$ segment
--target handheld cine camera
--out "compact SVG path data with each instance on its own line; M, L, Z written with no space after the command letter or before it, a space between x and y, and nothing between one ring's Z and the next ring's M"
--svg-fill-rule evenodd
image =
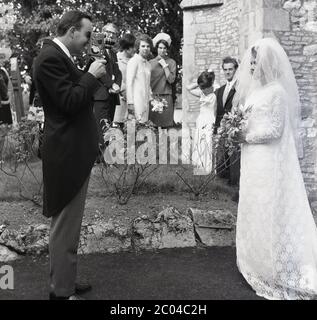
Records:
M88 48L88 54L93 60L100 59L105 59L105 57L103 53L105 45L105 41L104 36L102 33L94 33L96 32L92 33L92 34Z

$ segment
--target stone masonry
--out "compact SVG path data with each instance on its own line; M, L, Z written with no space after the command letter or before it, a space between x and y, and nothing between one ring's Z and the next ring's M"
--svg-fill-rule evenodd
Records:
M191 96L185 88L191 82L196 79L200 72L206 69L212 69L216 74L216 83L224 84L224 79L221 69L221 62L222 58L229 55L241 58L248 47L258 39L269 36L277 38L288 54L295 73L300 93L302 108L302 116L301 133L303 140L303 152L301 160L301 166L309 198L317 218L317 0L189 0L183 0L182 4L184 15L183 79L183 126L194 127L196 119L199 113L199 104L198 99Z

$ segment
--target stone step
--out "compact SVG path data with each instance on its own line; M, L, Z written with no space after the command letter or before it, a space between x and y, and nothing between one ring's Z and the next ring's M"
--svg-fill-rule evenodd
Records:
M204 211L192 208L185 214L180 213L177 209L170 207L159 213L155 219L146 216L138 217L126 226L120 225L120 223L113 220L95 223L84 223L82 227L78 254L105 253L113 253L125 251L156 250L161 249L195 247L200 245L211 246L234 246L235 232L235 214L229 211L220 209L216 210ZM40 224L19 230L12 230L5 226L0 226L0 243L4 258L9 255L12 259L18 258L18 254L23 255L35 255L48 254L49 226L44 224ZM10 256L10 251L6 252L5 249L12 251L15 255Z

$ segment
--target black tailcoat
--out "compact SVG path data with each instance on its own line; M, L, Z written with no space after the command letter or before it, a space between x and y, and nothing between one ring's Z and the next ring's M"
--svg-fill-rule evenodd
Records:
M93 112L93 95L100 85L98 80L89 73L84 73L77 68L70 59L56 43L50 40L46 40L40 53L35 62L34 69L34 78L36 87L42 100L45 117L44 134L42 150L44 190L43 201L43 214L48 217L58 214L77 194L88 177L95 161L98 151L98 138L95 118Z

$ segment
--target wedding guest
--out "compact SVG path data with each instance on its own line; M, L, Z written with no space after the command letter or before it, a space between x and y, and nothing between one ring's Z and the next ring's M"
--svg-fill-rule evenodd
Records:
M78 300L82 299L76 294L90 289L90 284L76 283L77 263L77 251L90 173L98 152L98 133L93 112L93 95L100 85L99 79L107 73L104 66L105 60L96 61L91 64L87 73L80 71L74 63L72 55L80 54L88 43L93 29L91 17L79 11L69 11L63 15L58 24L57 31L57 37L52 40L45 40L34 66L34 81L42 102L45 116L44 135L42 150L44 191L43 198L43 215L52 217L49 242L50 268L50 299L65 300Z
M153 94L167 101L168 106L162 113L152 112L150 109L149 118L156 126L164 128L172 127L174 123L174 106L172 94L172 85L175 81L176 77L176 61L169 57L168 52L171 45L171 39L169 35L165 33L158 33L153 40L153 44L157 51L157 57L150 61L151 65L151 87Z
M130 59L134 56L135 52L135 43L136 39L134 35L128 33L123 35L119 42L120 50L117 54L118 65L120 70L122 74L122 80L120 92L120 104L116 106L116 109L114 117L114 123L123 123L127 119L128 115L127 101L126 88L126 81L127 65Z
M118 27L112 23L108 23L103 27L102 31L105 37L105 45L103 53L104 58L107 60L106 68L107 74L100 79L103 85L95 92L94 97L95 102L94 105L94 110L97 122L97 125L99 133L99 143L102 150L104 148L103 129L105 119L109 123L113 123L116 105L120 104L119 93L122 80L122 75L118 65L117 56L114 50L114 46L117 42L118 34Z
M0 133L0 153L1 153L3 146L5 142L5 137L9 131L10 129L9 124L10 126L13 122L12 114L10 104L9 94L8 89L9 79L9 75L7 71L4 67L0 65L0 120L0 124L1 128Z
M151 78L151 65L148 60L150 56L153 45L152 40L148 35L142 34L137 39L135 43L136 54L130 59L127 65L127 81L126 85L128 109L132 111L136 119L141 122L147 122L149 119L149 104L152 97L152 93L150 84Z
M299 129L301 119L299 94L293 70L285 51L274 38L266 38L258 41L248 49L242 62L238 80L237 93L247 120L247 125L238 135L238 141L242 143L241 152L241 166L240 199L238 209L236 243L238 268L246 280L259 296L269 299L283 300L308 299L317 299L317 230L307 196L298 157L301 152Z
M224 115L232 109L233 102L236 92L235 88L236 84L236 73L238 69L238 64L237 60L231 57L224 58L222 63L222 67L227 83L219 88L215 92L217 99L217 113L215 127L215 132L216 132ZM239 152L235 152L230 158L227 152L219 150L217 156L218 167L220 172L219 176L223 178L229 178L229 185L236 185L239 183L240 175L240 156ZM234 198L236 201L238 197L237 195Z
M195 175L207 175L212 173L213 165L213 145L212 141L213 131L213 126L215 122L216 114L216 97L214 93L214 86L215 74L211 71L204 71L199 76L196 84L190 84L187 88L190 92L193 95L200 98L200 112L196 122L196 129L194 138L192 158L193 165L195 166Z
M6 69L1 65L0 66L0 125L11 125L13 122L10 104L8 88L9 80L9 75Z

